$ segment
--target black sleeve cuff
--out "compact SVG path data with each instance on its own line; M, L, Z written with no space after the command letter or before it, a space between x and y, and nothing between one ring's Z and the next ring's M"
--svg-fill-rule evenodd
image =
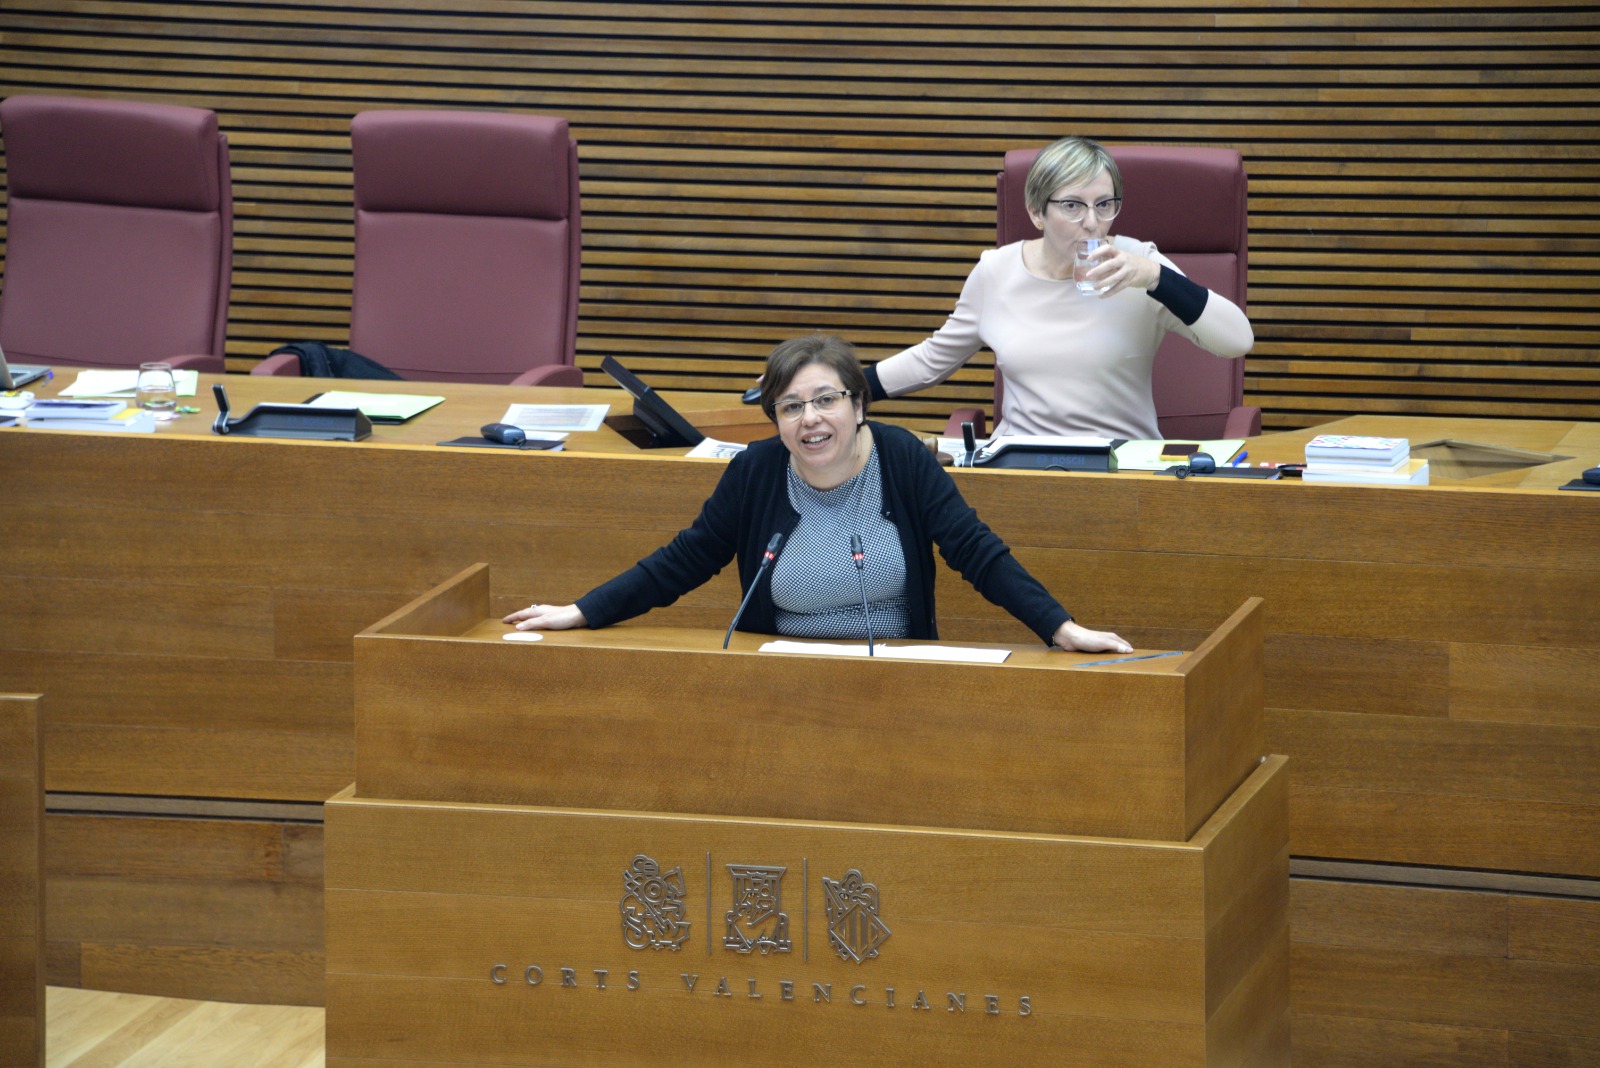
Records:
M1160 269L1160 278L1156 287L1148 292L1150 296L1161 303L1186 325L1191 325L1198 320L1206 305L1210 294L1209 290L1176 271L1163 265Z
M864 371L869 385L870 401L881 401L889 398L879 380L875 363Z

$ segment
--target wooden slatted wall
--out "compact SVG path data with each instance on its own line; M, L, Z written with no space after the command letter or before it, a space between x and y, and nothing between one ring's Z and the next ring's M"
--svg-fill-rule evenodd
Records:
M1109 141L1234 145L1251 173L1250 309L1259 340L1247 366L1247 392L1273 427L1301 426L1353 412L1409 412L1600 419L1599 315L1592 282L1600 263L1600 14L1585 0L1516 4L1479 0L1212 0L1130 0L1097 7L1041 0L852 4L609 3L532 0L145 3L122 0L5 0L0 5L0 92L72 92L214 107L232 143L238 210L229 366L242 371L282 340L346 337L350 259L349 117L359 109L416 106L521 110L566 115L580 146L585 218L579 360L599 385L598 360L612 352L662 389L742 389L773 340L816 327L844 332L874 359L920 339L943 321L976 254L993 241L993 174L1005 149L1082 131ZM947 385L881 409L933 427L956 402L988 401L989 370L982 357Z

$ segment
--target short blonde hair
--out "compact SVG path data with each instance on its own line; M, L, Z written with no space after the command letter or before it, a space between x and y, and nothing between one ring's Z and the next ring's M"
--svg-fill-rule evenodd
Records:
M1122 180L1115 161L1104 147L1094 140L1078 136L1070 136L1056 141L1041 151L1030 168L1026 179L1024 191L1026 208L1034 216L1044 216L1049 199L1055 191L1065 186L1082 186L1096 178L1102 170L1109 172L1113 183L1113 197L1122 198Z

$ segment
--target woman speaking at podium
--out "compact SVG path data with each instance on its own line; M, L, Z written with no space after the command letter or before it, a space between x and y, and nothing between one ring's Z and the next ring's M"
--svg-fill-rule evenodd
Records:
M936 639L932 546L986 598L1009 612L1052 646L1090 652L1130 652L1131 646L1114 633L1090 630L1078 624L967 505L950 477L919 439L902 428L867 420L868 382L851 345L836 336L815 334L779 343L768 358L759 401L778 430L778 437L756 442L733 459L694 523L662 548L569 605L536 604L504 617L520 630L607 626L667 605L706 582L736 557L747 603L740 630L796 637Z

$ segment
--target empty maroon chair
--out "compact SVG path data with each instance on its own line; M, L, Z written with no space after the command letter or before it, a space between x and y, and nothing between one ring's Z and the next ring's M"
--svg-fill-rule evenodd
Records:
M172 105L48 96L13 96L0 103L0 136L4 137L9 194L5 274L0 296L0 343L12 361L126 368L157 358L202 371L222 372L232 253L232 202L228 148L213 111Z
M358 113L351 125L355 215L354 260L350 348L413 380L582 386L582 372L575 365L581 234L577 152L564 118L496 113L399 110ZM298 357L285 353L264 360L255 373L297 374Z
M1246 309L1247 275L1247 178L1239 153L1229 149L1177 146L1129 145L1107 147L1122 175L1124 206L1111 232L1151 242L1193 280ZM1153 391L1159 428L1166 438L1209 439L1247 437L1260 432L1261 409L1243 405L1244 359L1221 359L1176 334L1168 334L1157 352L1153 372ZM1007 151L1003 169L997 176L997 246L1041 236L1027 215L1024 191L1027 173L1041 149ZM958 437L963 420L984 425L981 411L961 408L951 418L948 433ZM1002 402L1003 385L998 370L995 379L995 405L997 418Z

